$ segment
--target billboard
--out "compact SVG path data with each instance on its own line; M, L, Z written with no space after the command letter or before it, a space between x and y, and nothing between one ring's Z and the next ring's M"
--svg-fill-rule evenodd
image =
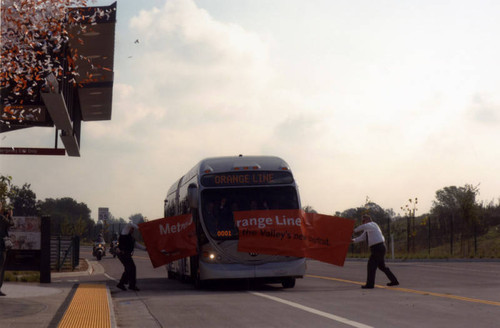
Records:
M41 250L41 217L13 217L14 226L9 229L9 235L13 243L13 250Z

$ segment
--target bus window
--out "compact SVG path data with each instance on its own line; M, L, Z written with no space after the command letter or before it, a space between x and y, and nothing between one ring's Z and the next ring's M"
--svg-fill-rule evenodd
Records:
M221 240L238 238L238 230L235 226L233 215L234 211L260 210L273 209L298 209L299 207L296 189L287 185L286 187L266 187L246 188L224 189L205 189L202 193L202 220L209 233L212 238Z

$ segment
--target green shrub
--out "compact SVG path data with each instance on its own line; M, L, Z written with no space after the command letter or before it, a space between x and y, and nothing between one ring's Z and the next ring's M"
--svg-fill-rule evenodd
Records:
M40 273L35 271L5 271L4 280L4 281L15 282L40 282Z

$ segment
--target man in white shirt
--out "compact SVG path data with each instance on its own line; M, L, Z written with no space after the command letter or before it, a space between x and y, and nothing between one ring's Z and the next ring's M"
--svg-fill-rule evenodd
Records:
M377 267L386 274L387 278L391 281L386 285L391 286L395 286L399 285L397 278L385 264L385 252L386 254L385 239L380 228L374 221L373 223L370 216L366 214L362 216L362 224L353 230L356 232L362 232L362 234L357 237L352 239L353 243L358 243L368 239L368 243L371 253L367 266L367 279L366 284L361 287L364 289L370 289L374 288L376 271Z

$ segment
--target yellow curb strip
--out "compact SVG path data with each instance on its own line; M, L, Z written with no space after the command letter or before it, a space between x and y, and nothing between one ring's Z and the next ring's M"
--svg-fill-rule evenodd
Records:
M110 317L110 310L108 302L108 292L105 284L80 284L77 289L67 310L58 326L59 328L74 327L84 327L95 328L100 327L107 328L111 328Z

